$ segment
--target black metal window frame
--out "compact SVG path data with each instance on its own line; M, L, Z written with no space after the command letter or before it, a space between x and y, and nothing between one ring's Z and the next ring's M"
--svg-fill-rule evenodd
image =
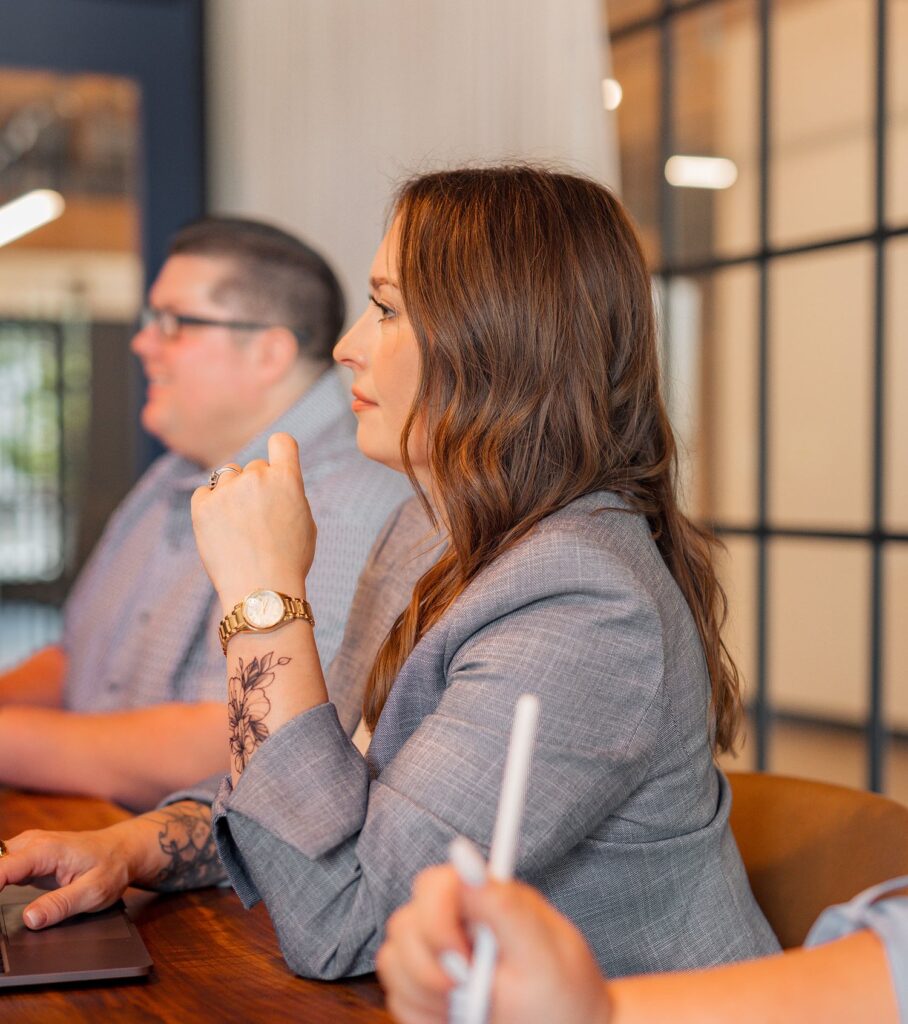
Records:
M711 524L717 535L751 538L757 547L755 644L756 659L752 709L757 769L767 769L773 718L792 718L811 724L833 724L813 716L774 715L768 691L769 612L769 542L775 538L794 538L806 540L864 542L871 550L869 650L867 669L868 710L864 729L867 741L866 782L876 792L883 789L885 750L889 735L884 716L884 551L887 545L908 543L907 533L886 530L884 523L886 326L885 317L887 287L886 264L887 242L908 233L908 225L892 226L886 224L887 96L887 42L888 0L875 0L874 161L874 206L872 230L788 246L771 246L769 237L770 189L770 96L772 0L755 0L758 23L759 120L758 133L759 186L758 197L758 242L756 248L743 254L695 261L673 260L674 190L664 178L663 167L673 152L673 108L674 26L678 18L696 9L720 8L731 0L663 0L656 13L623 25L610 33L613 45L655 29L659 38L659 139L658 228L662 243L662 262L651 270L667 284L679 276L706 275L734 266L755 266L758 276L757 508L755 521L745 526L716 520ZM787 257L864 244L873 248L872 342L873 346L871 487L872 491L870 526L867 530L832 530L819 527L787 527L773 521L769 513L770 348L769 344L770 266Z

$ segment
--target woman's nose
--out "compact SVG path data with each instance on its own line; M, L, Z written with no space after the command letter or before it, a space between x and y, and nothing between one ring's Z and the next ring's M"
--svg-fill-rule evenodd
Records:
M366 363L366 347L368 331L367 317L368 307L359 318L339 340L333 350L333 358L337 362L352 369L362 369Z

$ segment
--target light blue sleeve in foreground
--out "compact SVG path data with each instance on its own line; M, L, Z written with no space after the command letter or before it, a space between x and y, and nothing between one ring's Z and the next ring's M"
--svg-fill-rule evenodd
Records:
M805 942L806 946L818 945L866 928L878 935L885 947L898 1004L900 1021L908 1021L908 896L885 898L889 893L908 888L908 876L903 876L867 889L848 903L831 907L824 911L812 928Z

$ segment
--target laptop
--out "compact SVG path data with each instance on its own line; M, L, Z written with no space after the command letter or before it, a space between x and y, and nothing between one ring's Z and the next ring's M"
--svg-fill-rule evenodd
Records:
M0 988L139 977L149 974L152 962L144 943L121 902L100 913L80 915L42 931L30 931L23 922L22 914L26 906L44 891L38 888L9 885L0 892Z

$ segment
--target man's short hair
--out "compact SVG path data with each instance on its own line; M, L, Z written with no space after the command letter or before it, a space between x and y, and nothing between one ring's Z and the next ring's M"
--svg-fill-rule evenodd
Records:
M215 216L191 222L178 231L171 241L168 255L194 255L229 259L235 264L236 273L227 276L215 290L214 299L233 304L244 318L288 327L298 335L301 356L317 363L330 363L332 349L341 331L345 316L345 304L341 286L326 260L298 238L269 224L243 218Z

